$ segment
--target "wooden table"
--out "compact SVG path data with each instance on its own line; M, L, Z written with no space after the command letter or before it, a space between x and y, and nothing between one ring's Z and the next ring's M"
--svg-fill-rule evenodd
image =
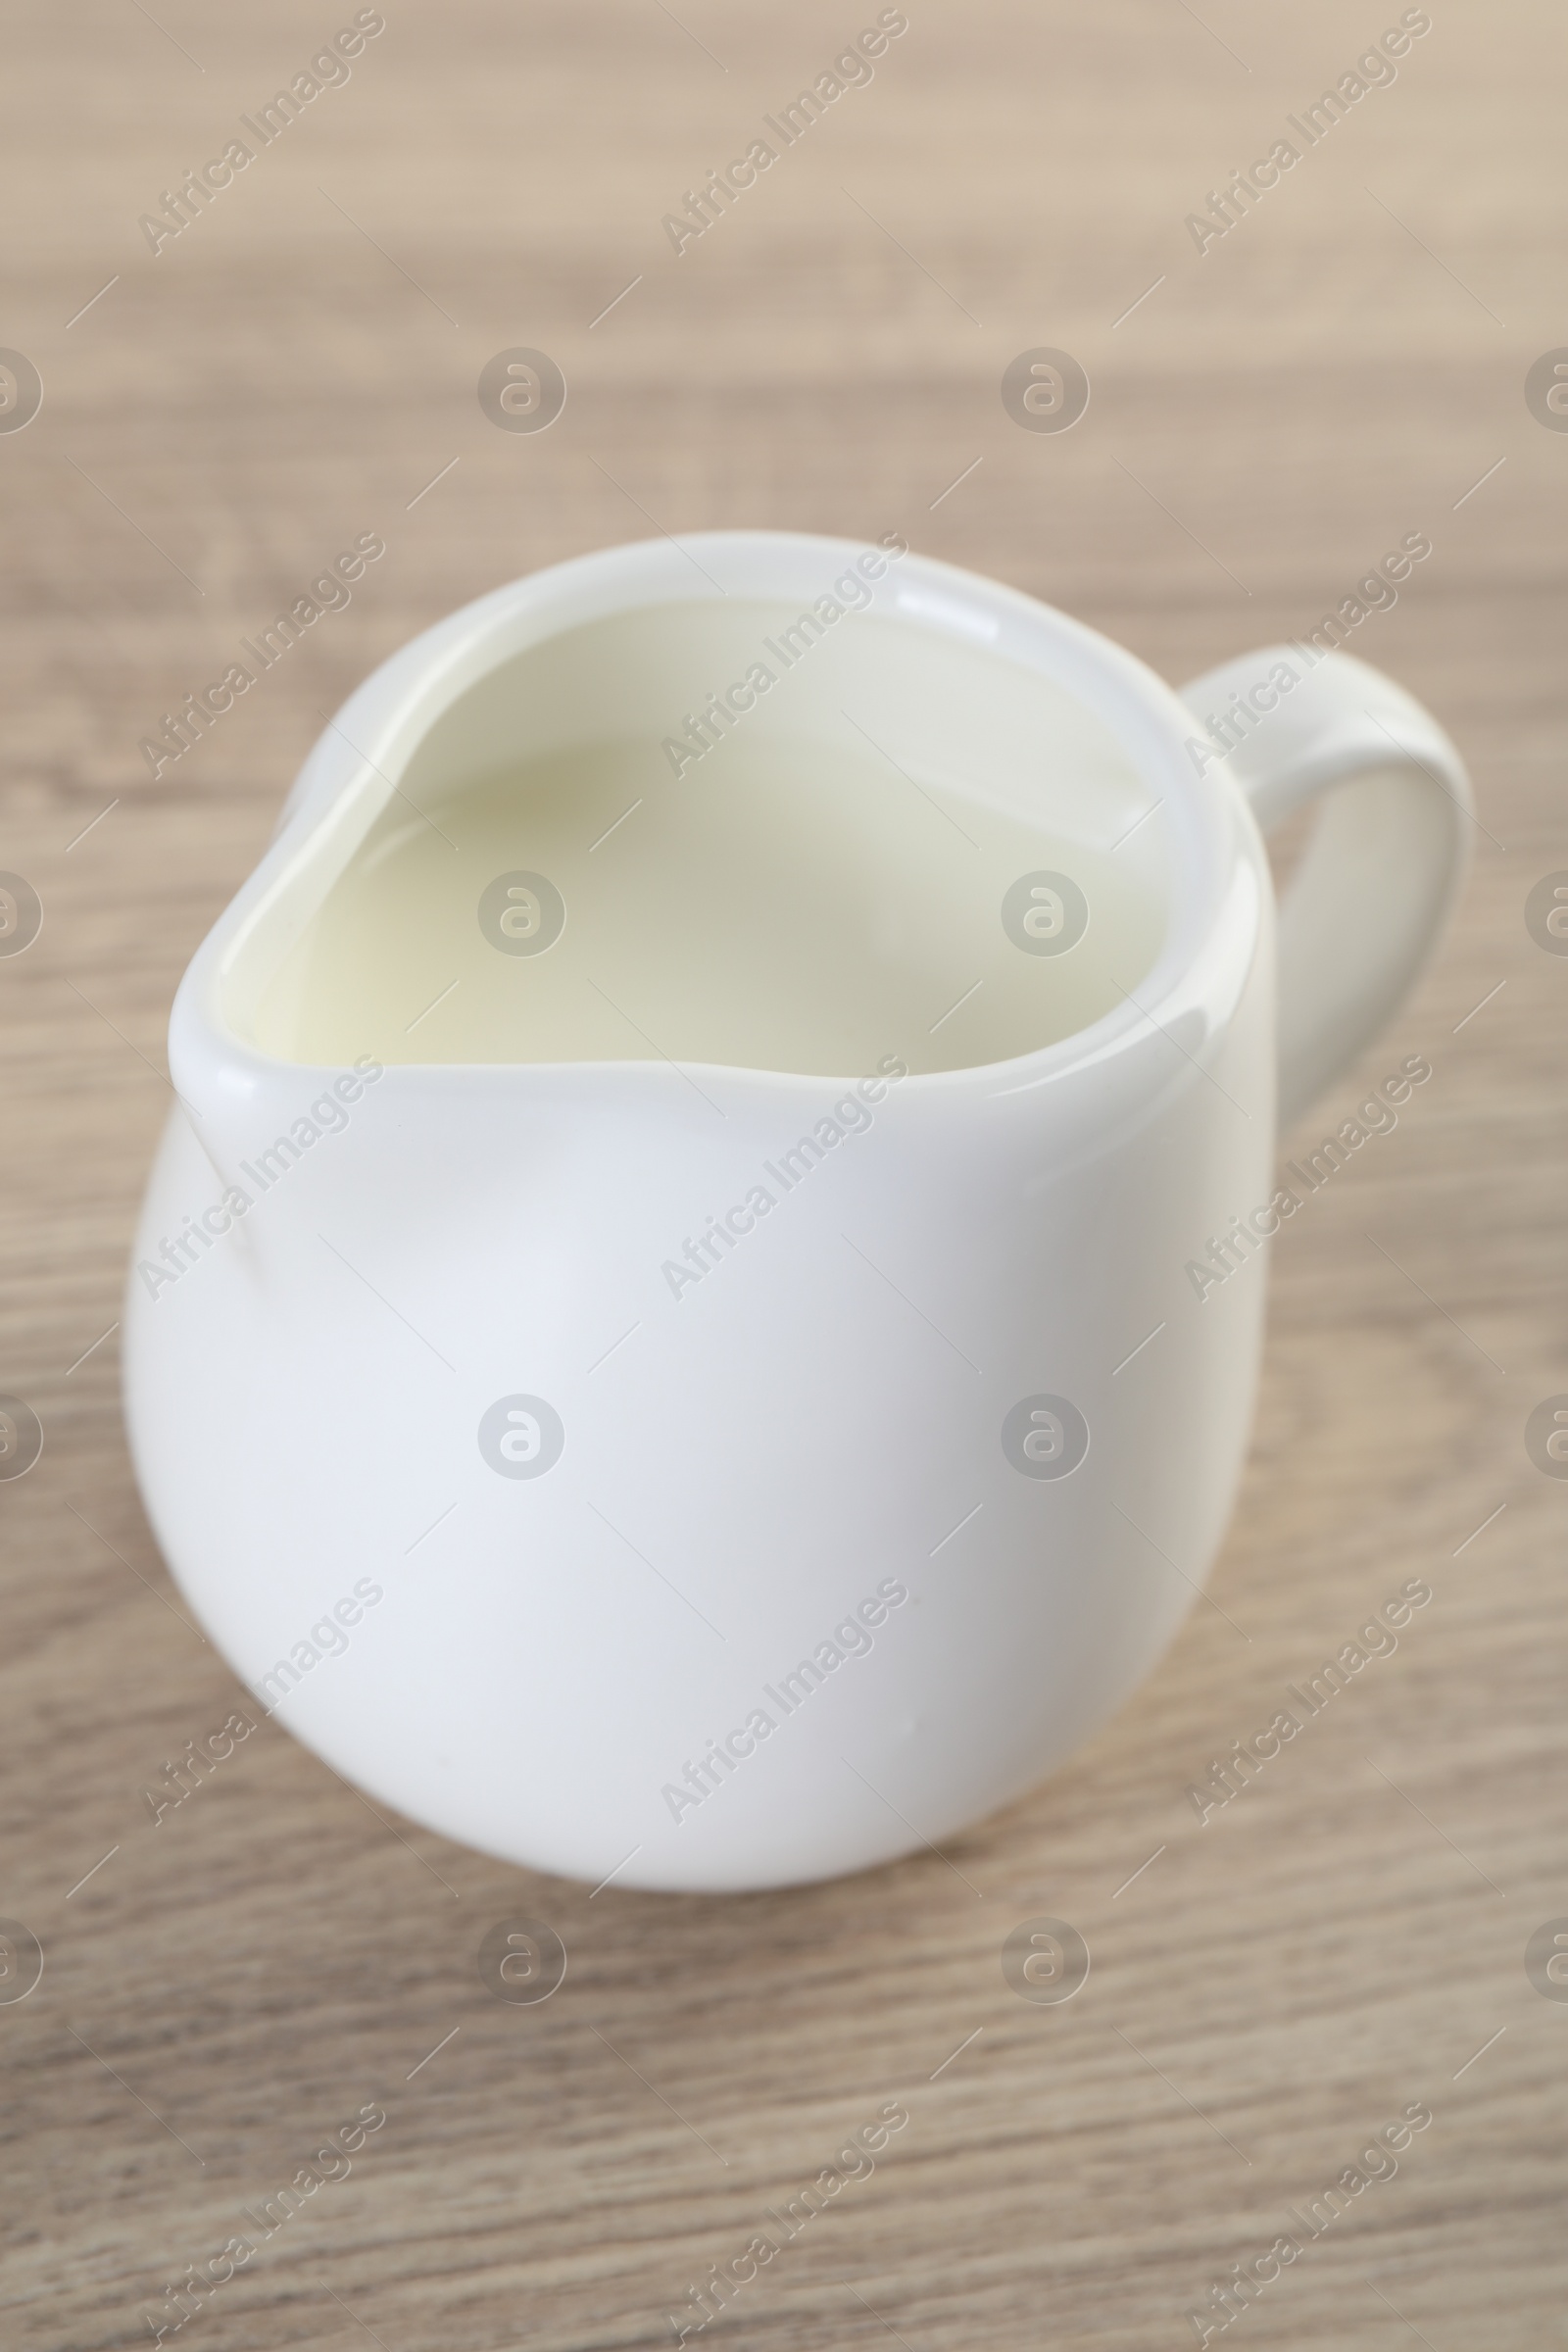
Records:
M676 254L661 218L823 71L874 9L736 0L405 8L156 254L138 218L240 129L354 12L88 0L78 11L12 13L1 166L13 268L0 336L39 369L42 413L0 444L6 529L4 856L43 897L42 937L0 970L6 1016L4 1379L46 1425L39 1467L6 1488L3 1911L42 1942L43 1982L0 2016L8 2082L4 2343L25 2352L134 2345L178 2315L164 2289L217 2253L366 2104L384 2124L168 2342L199 2347L581 2348L673 2341L669 2316L889 2100L909 2122L709 2331L750 2347L1176 2347L1231 2265L1253 2263L1408 2105L1434 2119L1234 2320L1223 2341L1358 2352L1564 2344L1567 2009L1526 1977L1526 1939L1567 1909L1560 1596L1565 1491L1525 1455L1526 1415L1567 1383L1562 959L1526 933L1527 891L1568 859L1559 678L1568 441L1526 409L1525 370L1563 339L1561 11L1433 5L1433 28L1202 254L1185 220L1351 66L1396 8L1135 5L909 0L909 27L708 232ZM260 851L321 714L416 628L517 572L629 537L736 524L882 531L1072 608L1178 681L1233 651L1309 628L1406 531L1435 551L1354 646L1425 696L1473 760L1482 808L1468 896L1430 977L1360 1076L1425 1053L1434 1080L1280 1239L1257 1440L1211 1594L1134 1703L1044 1788L936 1856L801 1893L687 1901L528 1880L376 1812L272 1725L154 1825L143 1790L240 1695L180 1603L144 1526L121 1431L115 1325L135 1202L169 1099L162 1039L180 969ZM137 743L354 533L381 532L388 557L196 751L153 777ZM1184 1789L1412 1577L1435 1597L1247 1793L1200 1824ZM483 1929L519 1907L553 1921L572 1955L563 1993L534 2010L491 2000L473 1966ZM1094 1954L1090 1983L1063 2007L1019 2000L998 1966L1008 1929L1041 1912L1074 1922ZM1067 349L1092 378L1088 416L1057 436L1018 430L998 397L1004 368L1033 346ZM547 350L571 390L549 433L497 432L474 398L484 361L516 344Z

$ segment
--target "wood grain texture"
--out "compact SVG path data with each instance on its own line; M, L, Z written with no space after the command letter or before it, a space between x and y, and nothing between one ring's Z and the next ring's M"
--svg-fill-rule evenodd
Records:
M1177 2347L1216 2276L1260 2252L1408 2101L1434 2123L1215 2342L1358 2352L1566 2344L1562 2102L1568 2013L1526 1981L1526 1936L1567 1907L1561 1585L1567 1494L1524 1455L1529 1408L1564 1387L1564 959L1540 952L1522 922L1530 884L1568 860L1560 654L1568 444L1526 411L1525 369L1563 337L1560 168L1568 27L1546 1L1432 0L1433 29L1238 227L1200 259L1182 221L1397 18L1349 0L1316 6L909 0L910 30L713 230L676 259L659 221L877 13L836 1L679 0L406 5L302 119L155 258L136 222L354 12L91 0L73 12L9 11L0 156L10 265L0 338L42 371L42 414L0 445L4 854L45 899L43 936L0 970L5 1026L3 1378L46 1422L43 1461L5 1487L1 1910L43 1941L43 1983L1 2014L6 2346L92 2352L153 2340L146 2316L368 2101L387 2123L169 2342L212 2352L381 2343L386 2352L573 2352L672 2341L669 2314L891 2098L909 2124L708 2331L748 2347ZM1122 1716L1047 1786L951 1849L808 1891L717 1902L531 1881L379 1815L271 1724L155 1828L142 1789L241 1694L185 1616L140 1514L121 1432L114 1325L138 1190L169 1100L161 1041L179 971L263 847L295 765L341 695L418 627L516 573L621 539L734 524L885 530L1072 609L1176 678L1314 622L1403 531L1426 530L1435 554L1354 644L1428 700L1474 763L1483 821L1463 911L1429 979L1361 1076L1425 1052L1434 1080L1280 1238L1257 1438L1211 1596ZM383 533L388 557L187 759L151 780L136 742L355 532ZM1435 1601L1239 1800L1200 1826L1183 1788L1412 1576ZM473 1967L483 1929L519 1908L553 1921L571 1952L567 1985L538 2010L497 2005ZM572 387L564 416L539 437L495 432L473 397L481 365L514 343L549 350ZM1078 1925L1095 1968L1071 2004L1033 2007L1002 1981L1003 1936L1042 1911ZM1081 359L1095 399L1070 434L1022 433L997 396L1004 365L1041 343Z

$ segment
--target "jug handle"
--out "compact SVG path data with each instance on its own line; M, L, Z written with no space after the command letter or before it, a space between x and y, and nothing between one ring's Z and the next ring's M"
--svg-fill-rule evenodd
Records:
M1190 742L1196 760L1232 741L1223 764L1243 789L1265 835L1319 794L1329 794L1282 898L1278 933L1279 1124L1283 1131L1356 1058L1406 997L1436 947L1463 880L1475 819L1470 780L1454 745L1424 707L1385 674L1348 655L1290 643L1263 649L1210 669L1182 690L1182 699L1206 731Z

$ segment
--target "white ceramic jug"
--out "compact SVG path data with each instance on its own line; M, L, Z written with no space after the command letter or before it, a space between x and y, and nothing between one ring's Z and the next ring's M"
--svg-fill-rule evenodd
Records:
M125 1306L126 1401L134 1457L157 1536L187 1598L256 1700L370 1794L488 1853L586 1881L673 1889L743 1889L848 1872L946 1838L1028 1788L1106 1719L1157 1660L1201 1587L1230 1511L1252 1413L1270 1236L1294 1209L1275 1170L1276 1093L1290 1117L1349 1064L1400 999L1433 944L1462 870L1469 786L1448 739L1405 693L1348 656L1288 644L1240 660L1178 696L1104 637L1016 592L882 545L745 532L651 542L575 561L488 595L397 653L350 699L306 761L270 849L194 958L172 1008L170 1060L178 1099L151 1183ZM852 722L937 813L987 807L1123 863L1156 912L1146 957L1121 963L1088 1024L987 1062L963 1058L928 1003L859 1069L702 1060L617 986L625 1057L415 1059L445 1014L314 1064L278 1048L280 978L399 806L446 833L468 780L516 757L614 740L646 747L650 795L691 792L693 763L750 731L826 756ZM465 916L470 952L558 978L595 910L519 856ZM1049 955L1075 926L1071 889L1025 871L975 955ZM1259 828L1337 784L1290 888L1279 930ZM308 981L287 1018L309 1032Z

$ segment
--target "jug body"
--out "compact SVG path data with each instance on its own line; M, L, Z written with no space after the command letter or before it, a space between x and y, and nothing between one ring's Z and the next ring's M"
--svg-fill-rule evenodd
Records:
M1257 957L1203 1068L1150 1033L1079 1079L953 1099L888 1064L843 1084L703 1074L717 1114L661 1066L504 1076L404 1069L297 1073L221 1187L182 1109L173 1112L136 1250L141 1268L163 1264L158 1244L225 1200L232 1222L168 1283L131 1274L126 1388L135 1454L160 1542L190 1600L257 1700L350 1778L419 1821L508 1859L596 1882L719 1890L842 1873L944 1838L1026 1788L1097 1728L1150 1669L1190 1608L1227 1520L1251 1413L1264 1287L1261 1267L1200 1298L1184 1265L1237 1203L1268 1199L1270 1001ZM362 1087L340 1126L323 1107L343 1078Z

